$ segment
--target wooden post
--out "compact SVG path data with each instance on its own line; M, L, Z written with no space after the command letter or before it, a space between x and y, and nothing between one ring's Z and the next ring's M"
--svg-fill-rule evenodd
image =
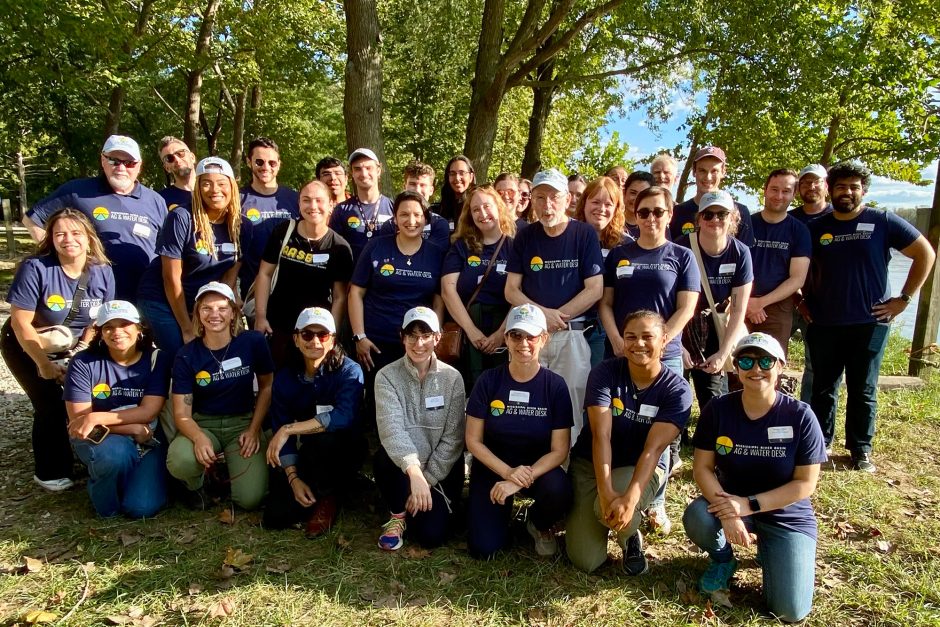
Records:
M9 199L3 198L5 199L0 200L0 206L2 206L3 217L6 234L7 248L7 252L8 258L13 259L16 255L16 243L13 229L12 212L12 205Z
M940 321L940 275L936 262L930 272L925 283L921 288L915 322L909 365L909 376L921 376L927 366L921 360L927 356L922 353L924 348L935 343ZM924 233L936 252L940 243L940 162L938 162L937 175L932 207L929 211L928 227ZM918 215L918 226L922 223Z

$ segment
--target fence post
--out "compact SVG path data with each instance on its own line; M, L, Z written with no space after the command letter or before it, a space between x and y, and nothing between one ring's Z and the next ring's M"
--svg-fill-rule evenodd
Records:
M925 358L924 348L935 343L940 322L940 274L935 263L921 289L915 321L908 372L910 376L920 377L928 366L921 361ZM940 243L940 161L938 165L932 208L921 213L927 214L926 223L926 230L924 230L922 217L918 214L918 225L936 252Z

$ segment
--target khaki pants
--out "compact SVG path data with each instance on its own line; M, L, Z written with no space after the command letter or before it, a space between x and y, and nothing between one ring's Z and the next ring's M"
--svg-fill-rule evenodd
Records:
M563 377L571 398L574 424L572 428L570 445L573 446L583 426L583 402L585 397L587 380L591 367L591 351L583 331L562 330L551 334L549 342L540 352L539 361L542 366Z

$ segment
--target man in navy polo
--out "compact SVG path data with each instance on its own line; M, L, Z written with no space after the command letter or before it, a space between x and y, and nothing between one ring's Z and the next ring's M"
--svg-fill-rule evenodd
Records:
M167 209L171 211L180 206L191 209L192 193L195 183L195 156L183 141L173 136L167 136L162 138L158 144L158 152L162 166L167 175L168 185L157 193L163 198L167 205Z
M379 189L382 167L375 153L369 148L360 148L353 151L348 157L356 194L347 200L335 205L330 221L330 227L348 241L352 249L354 260L358 258L361 251L372 237L378 235L380 227L393 216L393 201L380 193Z
M670 239L674 241L694 230L699 201L705 193L719 191L726 174L726 155L721 148L714 146L705 146L697 151L694 160L694 173L697 191L695 197L675 206L670 227ZM747 246L753 246L754 238L749 209L743 204L736 202L734 204L740 215L740 222L735 237Z
M72 180L64 184L29 210L22 220L33 238L38 242L44 237L44 226L47 219L58 210L69 206L79 210L91 220L111 262L115 278L115 299L135 302L139 279L155 254L156 242L167 214L167 204L157 193L137 181L143 164L138 144L128 136L112 135L105 141L100 158L102 176Z
M813 250L805 298L810 319L807 335L814 371L811 406L821 425L827 448L831 447L835 429L833 409L837 400L836 383L844 371L846 382L846 447L851 454L855 470L875 472L871 457L877 406L878 377L891 322L906 309L914 294L923 284L935 260L935 253L927 240L912 226L894 213L868 207L862 202L872 180L870 171L858 162L842 162L831 167L828 173L834 211L810 222L809 227ZM913 260L906 279L896 297L888 281L888 266L893 248Z

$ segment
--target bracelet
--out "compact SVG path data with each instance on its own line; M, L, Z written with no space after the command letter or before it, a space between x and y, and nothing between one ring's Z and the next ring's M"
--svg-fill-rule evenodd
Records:
M299 478L296 474L289 478L289 486L292 486L293 482L294 481L299 479Z

